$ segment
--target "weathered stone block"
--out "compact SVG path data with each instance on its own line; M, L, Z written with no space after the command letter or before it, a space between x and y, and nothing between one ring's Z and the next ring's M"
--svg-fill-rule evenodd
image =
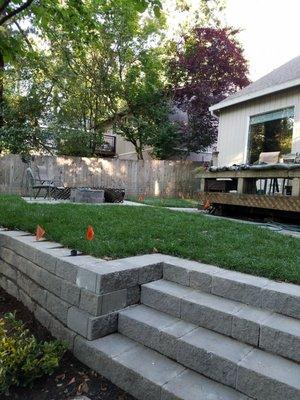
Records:
M88 327L88 322L90 315L90 314L75 307L70 307L68 311L67 322L67 326L72 330L84 337L87 337Z
M215 274L212 279L212 293L225 298L238 301L247 304L259 307L261 307L262 303L262 290L269 282L269 280L233 271L224 271L219 274Z
M163 274L163 264L161 263L154 263L156 264L147 265L139 268L138 277L138 282L140 285L149 282L161 279Z
M232 323L232 329L231 336L236 339L240 340L242 342L257 346L259 342L260 326L261 323L268 318L272 314L268 311L264 310L250 306L245 305L233 316Z
M72 263L72 261L75 257L66 258L68 259L57 259L55 271L55 274L61 278L68 281L72 283L76 283L76 280L78 268Z
M141 292L141 288L138 284L137 286L131 287L127 289L127 295L126 306L128 306L139 303L140 302Z
M243 393L244 393L253 398L260 400L280 400L284 399L293 400L298 400L300 393L300 382L299 378L300 374L300 366L293 362L258 349L254 349L245 357L241 361L238 368L236 388Z
M33 301L32 301L31 297L26 294L23 290L19 289L19 298L22 303L25 307L29 309L29 311L34 312L36 305L37 304Z
M113 333L117 331L118 319L118 314L116 313L111 313L109 314L97 317L92 317L88 319L87 338L89 340L93 340L107 335L111 333Z
M61 293L60 297L68 303L75 306L79 307L80 295L80 288L79 288L75 285L67 281L63 280L61 282Z
M252 347L240 343L234 340L202 328L198 328L179 339L177 359L179 363L221 383L235 388L237 372L237 368L239 361L251 351Z
M49 292L47 294L47 302L46 307L48 311L58 319L65 324L67 324L68 310L70 307L70 305L56 296Z
M9 279L15 281L17 280L17 272L15 268L14 268L9 264L0 259L0 273L7 277Z
M262 291L262 307L276 312L282 314L290 316L296 318L300 319L300 286L292 284L275 282L270 282Z
M64 325L57 320L53 318L51 321L50 328L49 328L52 335L59 340L67 342L69 350L73 350L74 340L76 336L76 333L69 329Z
M187 400L234 400L249 400L248 397L230 388L206 378L198 373L188 370L186 370L164 385L162 389L161 400L176 400L180 399Z
M79 308L95 316L99 316L101 314L102 302L102 296L91 292L81 288L80 304Z
M190 271L187 269L182 267L164 263L163 268L163 278L166 280L174 282L185 286L189 286L190 282L190 278L189 275Z
M235 313L243 306L239 303L233 302L229 300L225 300L207 293L195 292L188 295L182 299L181 310L181 317L182 319L192 323L227 335L231 335L232 318Z
M43 269L41 269L40 277L40 281L39 284L52 293L59 297L60 297L61 293L61 284L62 280L58 277L54 275Z
M51 322L53 319L53 318L49 312L48 312L43 308L37 305L34 312L35 317L45 328L49 329L50 327Z
M103 315L123 308L126 307L127 297L127 289L122 289L124 290L118 290L111 293L104 294L102 297L102 301L101 314Z
M295 319L277 314L273 314L261 324L260 333L259 347L266 350L291 359L297 362L300 362L300 321Z

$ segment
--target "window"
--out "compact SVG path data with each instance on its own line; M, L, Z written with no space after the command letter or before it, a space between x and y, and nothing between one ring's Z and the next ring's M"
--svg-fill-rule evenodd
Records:
M248 162L253 163L258 160L261 152L268 152L279 151L283 154L287 154L291 152L294 117L294 107L288 108L250 117L249 132L249 139Z

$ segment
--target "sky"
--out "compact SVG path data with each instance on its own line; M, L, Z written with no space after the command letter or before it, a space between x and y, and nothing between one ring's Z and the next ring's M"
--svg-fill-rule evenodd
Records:
M249 62L250 76L250 80L255 80L300 54L300 0L227 0L227 8L225 12L225 17L229 25L243 29L240 35L240 40L245 50L245 55Z

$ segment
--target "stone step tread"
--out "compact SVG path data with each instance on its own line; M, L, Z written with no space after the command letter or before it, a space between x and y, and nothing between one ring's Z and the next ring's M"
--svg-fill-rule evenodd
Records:
M146 305L196 325L202 326L252 345L260 347L296 361L300 361L300 320L279 314L235 301L226 299L212 294L186 287L176 283L164 280L160 280L142 285L142 291L141 302Z
M103 375L112 382L140 400L219 400L249 400L249 397L233 389L211 380L198 373L190 370L163 355L136 342L118 333L116 333L90 342L78 337L75 343L75 354L78 358L89 366Z
M235 271L227 270L214 266L193 261L170 256L165 256L163 271L163 278L167 280L215 294L222 297L238 301L267 309L296 318L300 319L300 285L283 282L276 282L269 279Z
M122 334L175 360L188 368L226 385L230 386L252 397L259 399L284 399L275 393L289 393L289 399L298 399L300 395L300 365L284 358L252 347L220 334L185 322L179 319L160 312L140 304L122 311L119 315L119 330ZM261 388L262 396L255 390L257 385Z

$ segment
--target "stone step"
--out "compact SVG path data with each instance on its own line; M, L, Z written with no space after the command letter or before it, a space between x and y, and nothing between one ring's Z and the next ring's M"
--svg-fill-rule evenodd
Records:
M296 361L300 361L300 320L278 314L239 302L227 299L187 287L165 280L160 280L142 285L141 302L148 306L191 323L217 332L234 338L240 341Z
M81 361L139 400L249 400L249 397L231 388L211 380L196 372L190 370L163 355L136 342L118 333L115 333L100 339L89 341L78 336L75 340L74 351L76 357Z
M181 320L143 305L131 307L120 312L118 326L119 332L125 336L163 354L188 368L253 398L260 400L281 400L286 399L295 400L300 398L300 365L282 357L268 353L223 335Z
M165 256L163 271L163 278L167 280L233 300L241 302L295 318L300 319L300 285L281 282L277 282L261 277L224 269L214 266L170 256Z

